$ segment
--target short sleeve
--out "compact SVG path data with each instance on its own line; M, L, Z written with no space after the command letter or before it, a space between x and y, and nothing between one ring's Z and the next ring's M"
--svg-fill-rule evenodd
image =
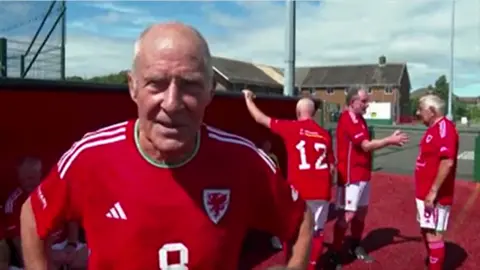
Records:
M287 131L289 121L287 120L283 120L279 119L271 118L270 123L270 130L275 133L281 136Z
M456 152L457 138L455 129L444 120L439 123L439 132L438 136L439 150L439 154L440 158L448 159L452 159L452 160L456 159Z
M350 115L347 111L342 124L344 125L344 130L346 131L347 135L353 143L353 144L358 145L369 138L368 133L368 131L362 123L361 119L355 118L354 116Z
M61 161L54 167L43 181L34 191L30 196L31 203L36 222L37 230L38 235L43 239L53 232L62 227L68 220L78 220L81 212L81 200L82 196L78 188L80 185L79 183L82 173L79 168L80 159L72 162L68 163L68 169Z
M268 232L279 237L284 241L288 241L294 238L303 219L306 205L297 192L281 175L279 170L269 158L265 156L259 151L260 158L257 159L256 170L256 175L250 180L254 181L251 191L251 203L254 203L251 207L251 226L255 229Z

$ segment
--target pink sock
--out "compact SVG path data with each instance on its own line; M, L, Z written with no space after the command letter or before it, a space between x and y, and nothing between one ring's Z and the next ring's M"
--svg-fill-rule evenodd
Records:
M437 241L435 242L429 242L429 270L441 270L443 269L443 265L445 254L445 246L443 241Z

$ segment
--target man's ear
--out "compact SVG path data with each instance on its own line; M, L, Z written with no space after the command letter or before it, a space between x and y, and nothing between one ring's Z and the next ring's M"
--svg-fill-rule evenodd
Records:
M137 82L135 77L132 71L127 72L127 76L129 92L130 95L132 100L136 103L137 103L138 90L137 86Z

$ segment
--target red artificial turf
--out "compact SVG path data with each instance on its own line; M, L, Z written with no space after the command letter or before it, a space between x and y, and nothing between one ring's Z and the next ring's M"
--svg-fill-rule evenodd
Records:
M377 261L372 264L366 264L360 261L350 262L344 265L343 269L354 270L368 269L403 270L424 270L424 260L426 256L425 247L420 238L419 229L416 219L416 209L414 201L414 187L412 177L381 173L375 173L372 180L372 188L370 208L365 230L364 246ZM480 262L480 239L479 235L480 221L480 202L478 198L480 190L475 183L458 180L455 193L455 202L452 209L446 237L447 255L445 266L445 270L462 269L469 270L480 269L476 264ZM277 252L253 269L257 270L264 269L268 266L282 263L284 259L282 252ZM327 248L332 240L333 212L332 217L326 226L325 232Z

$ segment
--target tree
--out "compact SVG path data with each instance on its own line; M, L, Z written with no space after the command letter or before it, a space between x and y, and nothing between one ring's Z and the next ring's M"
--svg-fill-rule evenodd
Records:
M121 71L118 73L116 73L103 76L98 76L86 79L82 78L78 76L67 77L66 79L72 81L82 81L99 83L116 84L126 84L128 83L127 76L128 71Z
M441 75L435 82L435 87L433 88L433 92L445 101L448 102L448 96L449 88L449 84L445 75Z
M418 108L419 98L412 98L411 97L410 102L411 115L414 116L416 115L416 112Z

